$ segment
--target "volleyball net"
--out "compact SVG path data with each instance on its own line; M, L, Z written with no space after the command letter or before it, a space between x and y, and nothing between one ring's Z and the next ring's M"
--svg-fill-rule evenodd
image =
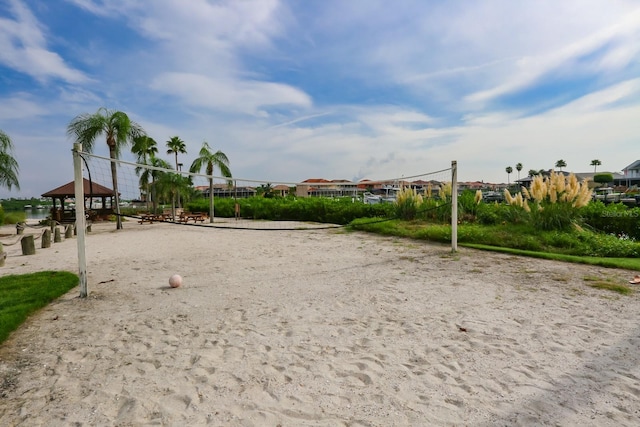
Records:
M84 192L85 215L89 220L106 219L109 214L119 216L124 222L135 221L140 223L165 222L182 225L189 224L217 228L268 229L283 229L282 221L291 221L329 224L341 227L349 217L329 214L327 206L340 206L348 210L348 205L361 204L370 208L361 210L364 216L395 218L396 210L388 208L409 192L409 196L419 196L424 199L451 200L453 183L453 166L441 170L408 176L360 180L356 182L340 179L310 178L300 182L288 182L208 175L194 171L175 169L163 161L144 164L112 159L80 151ZM435 206L447 212L442 217L450 217L451 203L442 202ZM298 223L289 228L299 230L307 227ZM387 208L376 209L370 205L387 205ZM309 224L308 228L318 228L317 224ZM113 189L117 184L117 194Z
M141 226L159 223L215 229L262 230L303 230L344 227L355 217L368 217L375 221L385 221L400 218L401 209L397 208L401 201L410 198L436 200L431 204L421 204L423 211L415 214L450 219L452 227L452 250L457 250L457 166L455 160L450 167L435 171L398 177L362 179L357 182L340 179L309 178L301 182L288 182L208 175L197 171L191 171L179 164L173 166L163 160L151 159L146 164L124 161L83 152L80 146L74 146L75 189L76 221L85 220L85 225L76 224L78 229L84 229L86 222L111 219L115 214L118 228L131 225Z

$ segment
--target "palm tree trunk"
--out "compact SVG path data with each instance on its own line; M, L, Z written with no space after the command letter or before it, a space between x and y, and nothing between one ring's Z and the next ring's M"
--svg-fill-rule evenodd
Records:
M213 186L213 177L209 179L210 206L210 218L209 222L212 223L214 222L214 205Z
M172 215L175 219L176 215L176 196L175 191L172 191Z
M111 169L112 181L115 199L115 204L116 220L117 224L116 229L119 230L123 228L122 222L120 214L120 204L118 187L117 178L117 164L112 160L116 159L115 147L110 145L109 146L110 158L112 159L111 164Z
M146 207L147 211L149 211L151 206L152 197L150 191L150 185L148 181L147 181L145 185L146 199Z
M154 182L151 186L151 190L152 196L151 196L153 211L155 213L157 213L158 209L157 194L156 184Z

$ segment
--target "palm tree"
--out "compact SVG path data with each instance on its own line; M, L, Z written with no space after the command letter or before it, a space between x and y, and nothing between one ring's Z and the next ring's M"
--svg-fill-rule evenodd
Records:
M162 196L170 198L172 203L172 216L176 218L176 198L180 196L188 194L193 185L189 176L183 176L176 173L168 172L160 172L154 182L156 187L156 191Z
M506 167L505 171L507 172L508 176L508 187L510 184L509 177L513 170L514 169L510 166L507 166L509 167Z
M150 169L146 168L141 175L146 175L146 179L150 178L151 184L150 190L154 213L158 212L159 193L163 193L162 182L165 181L162 176L168 173L155 169ZM171 169L171 165L167 161L158 158L153 154L148 158L149 165L154 167L168 170Z
M516 169L518 173L518 181L520 178L520 173L523 168L523 167L522 163L517 163L516 165Z
M178 153L187 154L186 148L186 143L177 136L175 136L166 142L166 146L168 147L167 154L175 154L175 164L176 170L179 170L182 165L181 163L178 163ZM181 206L180 196L178 193L178 205Z
M213 185L213 175L214 167L220 169L222 175L227 178L231 178L232 176L229 166L229 161L226 155L219 150L214 154L206 141L203 144L198 156L193 162L190 168L190 173L199 173L204 166L209 179L210 214L210 223L214 223L214 208Z
M152 138L146 135L142 135L133 139L133 144L131 149L132 153L136 155L138 163L147 164L147 159L154 156L158 153L157 142Z
M175 154L175 160L176 170L178 170L178 153L185 154L187 153L186 148L186 143L177 136L175 136L166 142L166 146L168 147L167 154Z
M594 175L596 172L596 168L602 164L600 160L596 159L595 159L591 161L590 165L593 166L594 166Z
M74 118L67 127L67 135L74 137L76 143L82 144L84 150L89 153L93 151L95 141L100 135L104 135L109 149L109 155L112 160L118 159L122 147L127 145L133 142L135 138L145 134L141 126L135 122L130 120L125 112L111 110L101 107L96 113L92 114L85 113ZM120 215L118 183L117 182L117 169L115 161L111 161L111 169L112 181L115 199L115 203L117 222L117 229L122 229L122 221Z
M157 142L152 138L146 135L142 135L134 139L131 150L137 157L137 163L143 164L147 164L149 158L156 155L158 151ZM147 210L149 207L150 198L149 189L149 184L150 172L148 168L136 167L136 172L138 175L142 174L140 177L140 188L144 190L146 196Z
M0 129L0 186L7 188L10 191L14 185L18 190L20 189L18 180L19 168L18 163L12 155L13 149L13 144L9 136Z
M538 171L534 169L530 169L528 172L528 176L533 178L535 176L539 174L539 171Z
M561 172L562 170L562 168L567 166L566 162L562 159L557 161L556 160L555 167L560 169Z
M261 184L257 189L257 194L262 195L262 197L267 198L271 198L274 196L273 191L273 187L271 183L267 183L265 184Z

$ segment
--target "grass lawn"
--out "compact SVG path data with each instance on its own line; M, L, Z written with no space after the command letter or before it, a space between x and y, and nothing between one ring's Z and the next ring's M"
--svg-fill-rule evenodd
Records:
M30 315L72 289L79 284L79 277L71 272L51 271L42 272L20 275L12 275L0 277L0 343L4 342L14 330L18 328Z
M613 236L586 231L548 232L537 231L523 225L515 226L508 225L492 226L472 225L460 224L458 228L458 245L473 248L538 258L640 271L640 256L618 256L618 254L631 254L640 252L640 243L620 240ZM451 226L426 223L422 221L379 220L363 219L354 221L350 225L350 229L370 232L379 234L445 243L451 243Z

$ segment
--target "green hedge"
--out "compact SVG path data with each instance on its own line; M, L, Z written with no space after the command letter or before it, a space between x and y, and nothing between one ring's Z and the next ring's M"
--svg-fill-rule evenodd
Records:
M303 198L283 197L266 198L262 197L247 198L237 199L240 206L240 215L244 218L268 220L293 221L310 221L345 225L357 218L385 217L393 217L395 213L395 206L391 203L383 203L370 205L358 201L354 201L350 198L335 198L307 197ZM236 199L225 198L214 199L214 209L216 217L234 218L235 208ZM190 211L209 213L209 199L198 199L187 204L186 209Z
M605 204L600 201L591 202L585 207L567 212L557 212L549 207L545 213L527 213L521 208L503 203L474 203L474 192L463 192L459 198L458 218L461 223L488 225L496 225L505 224L526 226L539 231L570 230L569 225L574 224L621 238L640 240L640 208L630 208L622 204ZM366 204L349 198L295 197L253 197L238 199L241 217L253 219L291 221L307 221L347 225L357 218L397 218L405 216L407 210L392 203ZM423 221L446 224L450 222L451 206L445 201L427 199L411 212L411 216ZM215 202L215 216L220 217L234 218L236 198L217 198ZM185 210L209 213L209 199L200 198L186 204ZM546 217L552 219L540 225Z
M631 238L636 240L640 240L640 207L630 208L621 203L609 204L605 204L601 201L595 201L580 209L580 214L584 223L594 229L608 234L612 234L622 238Z

